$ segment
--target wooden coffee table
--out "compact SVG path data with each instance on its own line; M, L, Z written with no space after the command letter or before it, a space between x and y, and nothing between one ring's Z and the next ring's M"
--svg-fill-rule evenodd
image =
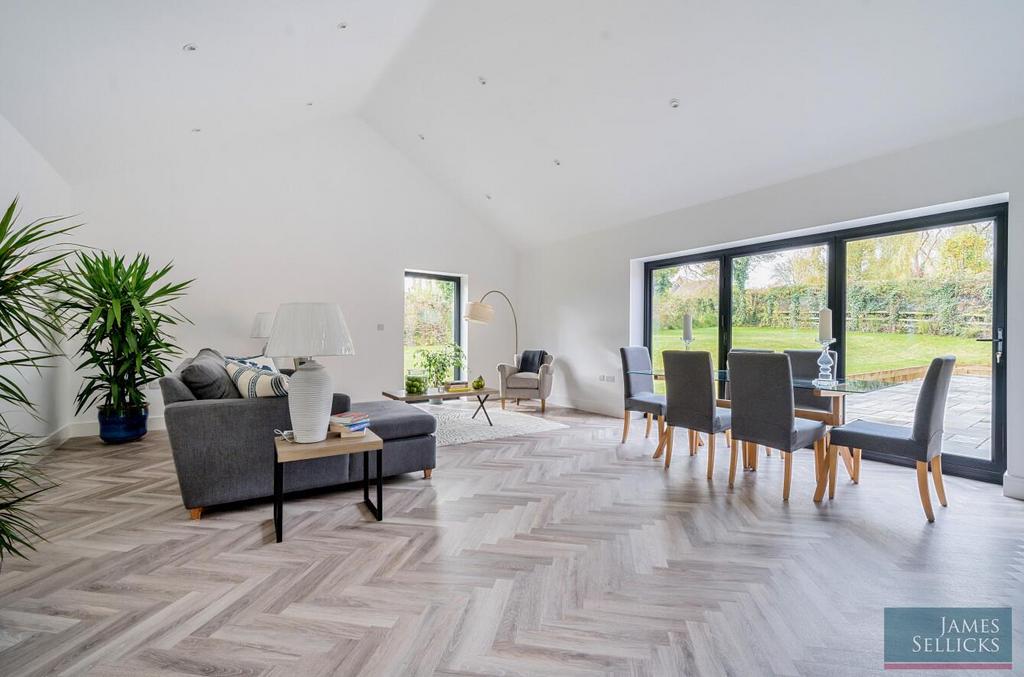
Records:
M331 432L323 442L309 443L300 443L290 442L281 437L275 438L276 450L274 477L274 519L277 544L283 541L283 464L327 457L363 453L363 484L364 502L378 521L382 521L382 485L383 475L382 460L383 440L368 428L362 437L342 438ZM369 454L372 450L376 452L376 503L371 501L369 495Z
M494 426L484 405L491 395L499 395L498 389L485 387L481 389L464 391L430 393L410 395L404 390L382 391L383 396L391 399L410 403L417 402L423 402L433 399L447 400L467 397L476 397L478 406L471 418L475 418L479 412L483 412L489 424Z

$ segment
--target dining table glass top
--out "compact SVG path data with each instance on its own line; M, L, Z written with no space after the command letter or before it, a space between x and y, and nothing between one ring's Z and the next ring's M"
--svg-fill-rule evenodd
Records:
M897 381L852 379L838 379L828 384L815 383L815 379L793 378L793 385L795 389L851 394L859 394L873 392L897 385ZM627 373L634 374L650 375L659 380L664 380L664 370L648 369L646 370L631 370ZM725 383L729 381L729 370L715 370L714 374L716 381Z

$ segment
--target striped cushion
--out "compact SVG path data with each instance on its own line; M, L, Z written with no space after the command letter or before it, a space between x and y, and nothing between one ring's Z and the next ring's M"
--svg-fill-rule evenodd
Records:
M262 369L250 367L238 362L226 361L226 370L243 398L274 397L286 396L288 392L288 377L278 373L272 373Z

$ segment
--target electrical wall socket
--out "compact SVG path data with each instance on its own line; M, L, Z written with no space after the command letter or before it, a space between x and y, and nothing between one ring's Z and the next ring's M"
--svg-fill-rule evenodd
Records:
M615 382L615 375L610 375L601 374L599 377L599 381L604 382Z
M380 323L378 323L377 326L377 331L384 331L384 324Z

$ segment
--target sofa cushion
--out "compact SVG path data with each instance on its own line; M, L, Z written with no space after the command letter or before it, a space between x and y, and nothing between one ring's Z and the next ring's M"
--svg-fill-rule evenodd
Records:
M272 397L281 397L288 395L288 377L279 373L269 371L255 367L251 367L239 362L228 360L226 364L226 370L243 398Z
M185 384L197 399L240 399L241 395L225 369L225 358L215 350L204 348L186 365L182 367L179 373L179 377Z
M434 417L412 405L397 401L386 400L380 401L352 403L350 410L366 413L370 418L370 429L384 440L403 438L435 433L436 427L436 421Z
M519 372L509 376L507 384L509 388L539 389L539 374L531 372Z

